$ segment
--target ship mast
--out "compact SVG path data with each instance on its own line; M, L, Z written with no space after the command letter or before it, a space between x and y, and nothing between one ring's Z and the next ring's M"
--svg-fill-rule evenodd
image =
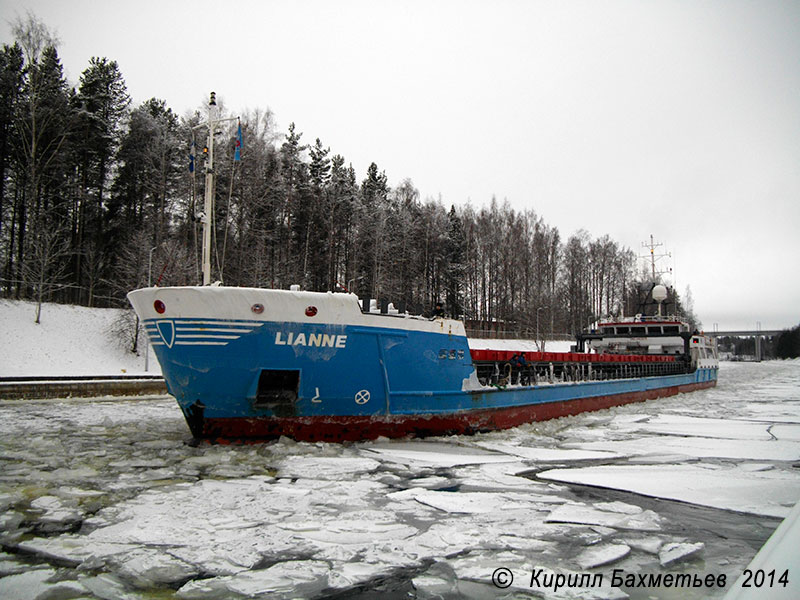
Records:
M671 257L671 253L656 254L655 250L664 244L660 242L655 242L652 233L650 236L650 243L644 242L642 243L642 247L649 249L650 257L651 275L653 284L657 283L660 276L673 273L671 267L666 270L656 270L656 262L662 258Z
M202 260L203 282L204 287L211 284L211 256L212 234L214 222L214 139L217 125L224 122L236 120L236 118L219 119L215 93L211 91L210 95L207 126L208 130L206 148L207 152L205 166L206 171L205 178L204 210L200 218L203 225L202 246ZM202 123L198 128L204 127Z

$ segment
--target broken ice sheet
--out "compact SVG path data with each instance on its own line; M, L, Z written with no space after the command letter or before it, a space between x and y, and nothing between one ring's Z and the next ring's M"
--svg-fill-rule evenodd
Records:
M400 540L410 537L418 532L417 528L396 521L391 513L375 510L350 512L343 510L331 520L315 518L300 520L289 519L275 524L277 528L293 532L294 534L314 541L340 545L359 544L368 544L383 540Z
M84 535L72 534L66 534L55 537L45 538L33 538L19 544L19 548L25 552L47 559L51 559L59 563L77 565L84 563L91 563L92 567L104 564L109 557L134 550L137 546L129 543L99 542Z
M147 588L159 585L179 583L194 577L200 573L198 568L159 549L149 548L137 548L136 550L115 556L111 559L113 570L126 580L141 588Z
M625 557L630 553L631 549L627 544L601 544L584 549L575 559L575 561L581 569L585 570L613 563Z
M749 472L733 467L726 467L715 465L713 469L702 465L661 465L655 470L647 466L633 465L608 465L604 466L552 470L539 473L538 478L636 492L647 496L670 499L711 507L766 516L785 517L800 497L800 479L777 471Z
M564 462L584 460L599 460L619 458L619 454L606 451L594 451L571 449L533 447L499 442L477 442L477 445L488 450L504 453L530 461L543 462Z
M612 588L608 583L609 578L604 577L601 585L597 587L589 587L589 580L586 587L563 587L556 590L552 584L556 576L572 577L576 581L580 581L581 573L536 562L532 562L521 553L513 552L475 552L445 561L456 575L459 592L469 598L470 584L474 583L487 586L496 598L497 589L492 582L493 574L496 578L497 569L509 569L504 575L506 581L511 581L511 585L505 590L512 593L532 594L550 599L619 600L629 598L628 594L618 588ZM442 572L440 567L433 575L438 575Z
M608 451L626 455L641 455L673 453L690 457L705 458L722 458L760 460L778 460L787 461L800 459L800 443L794 441L772 440L738 440L732 439L660 435L656 437L645 436L625 440L584 442L572 442L564 446L588 450Z
M387 495L390 498L396 500L405 500L411 498L422 504L432 507L444 512L469 514L482 513L500 513L517 509L536 510L538 507L530 496L522 493L504 492L459 492L431 490L420 488L414 488Z
M334 457L300 456L287 456L278 465L278 477L314 479L330 479L338 481L344 478L356 478L361 475L376 470L381 464L377 461L369 458L338 456Z
M668 567L684 560L694 557L703 551L705 546L703 543L684 543L673 542L665 544L658 552L660 564L665 567Z
M272 597L281 597L294 598L304 596L312 596L328 586L328 579L331 567L327 562L319 561L289 561L278 563L266 569L249 571L232 576L225 585L231 592L250 597L268 594Z
M361 449L362 454L384 461L399 463L409 466L410 468L434 466L441 467L452 467L460 465L512 462L516 462L517 458L509 455L485 450L479 448L443 442L399 441L401 442L376 442L372 444L364 445Z
M753 421L689 416L668 414L657 416L631 427L630 431L659 433L690 437L721 438L736 440L769 440L773 439L768 430L771 423Z
M661 517L651 510L643 510L639 507L618 502L614 503L602 503L591 505L572 503L563 504L552 511L546 519L546 522L567 523L590 525L598 525L618 529L624 529L644 531L661 531Z

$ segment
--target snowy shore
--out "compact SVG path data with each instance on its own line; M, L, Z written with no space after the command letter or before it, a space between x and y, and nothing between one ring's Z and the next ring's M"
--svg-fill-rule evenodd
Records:
M116 332L119 328L118 321L123 311L119 309L104 309L47 303L43 305L40 324L35 323L36 304L32 302L0 299L0 329L6 342L0 345L0 376L97 375L145 374L144 339L140 338L138 354L131 353L129 344ZM160 374L159 366L151 350L147 373Z

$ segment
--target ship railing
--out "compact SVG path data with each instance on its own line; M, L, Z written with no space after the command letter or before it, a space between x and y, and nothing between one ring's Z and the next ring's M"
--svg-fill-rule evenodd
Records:
M601 381L684 374L688 372L687 364L683 361L665 362L610 363L584 362L580 363L568 362L542 362L513 367L506 361L476 363L477 377L482 384L500 387L511 385L529 386L544 383L560 383Z

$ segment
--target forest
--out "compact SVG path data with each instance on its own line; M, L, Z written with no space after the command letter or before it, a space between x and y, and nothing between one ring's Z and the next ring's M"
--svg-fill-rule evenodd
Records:
M362 175L318 138L312 141L292 123L284 133L276 130L274 114L264 108L233 116L221 105L222 116L233 117L215 136L215 212L212 251L212 278L227 285L278 288L296 284L309 291L348 291L389 302L412 313L425 314L440 300L450 315L466 320L469 329L502 330L528 336L577 332L600 316L642 313L641 302L652 284L638 266L637 254L606 236L594 238L583 229L565 239L534 210L517 211L492 197L484 206L444 204L441 199L423 198L409 178L390 188L386 172L374 163ZM147 285L199 285L200 229L205 167L205 107L181 116L156 97L134 106L116 61L93 56L75 86L66 81L54 37L45 25L30 16L13 24L15 43L2 46L0 65L0 284L3 297L99 306L127 307L126 292ZM669 297L675 310L693 318L689 297L684 308L676 291ZM242 144L236 156L239 126Z

